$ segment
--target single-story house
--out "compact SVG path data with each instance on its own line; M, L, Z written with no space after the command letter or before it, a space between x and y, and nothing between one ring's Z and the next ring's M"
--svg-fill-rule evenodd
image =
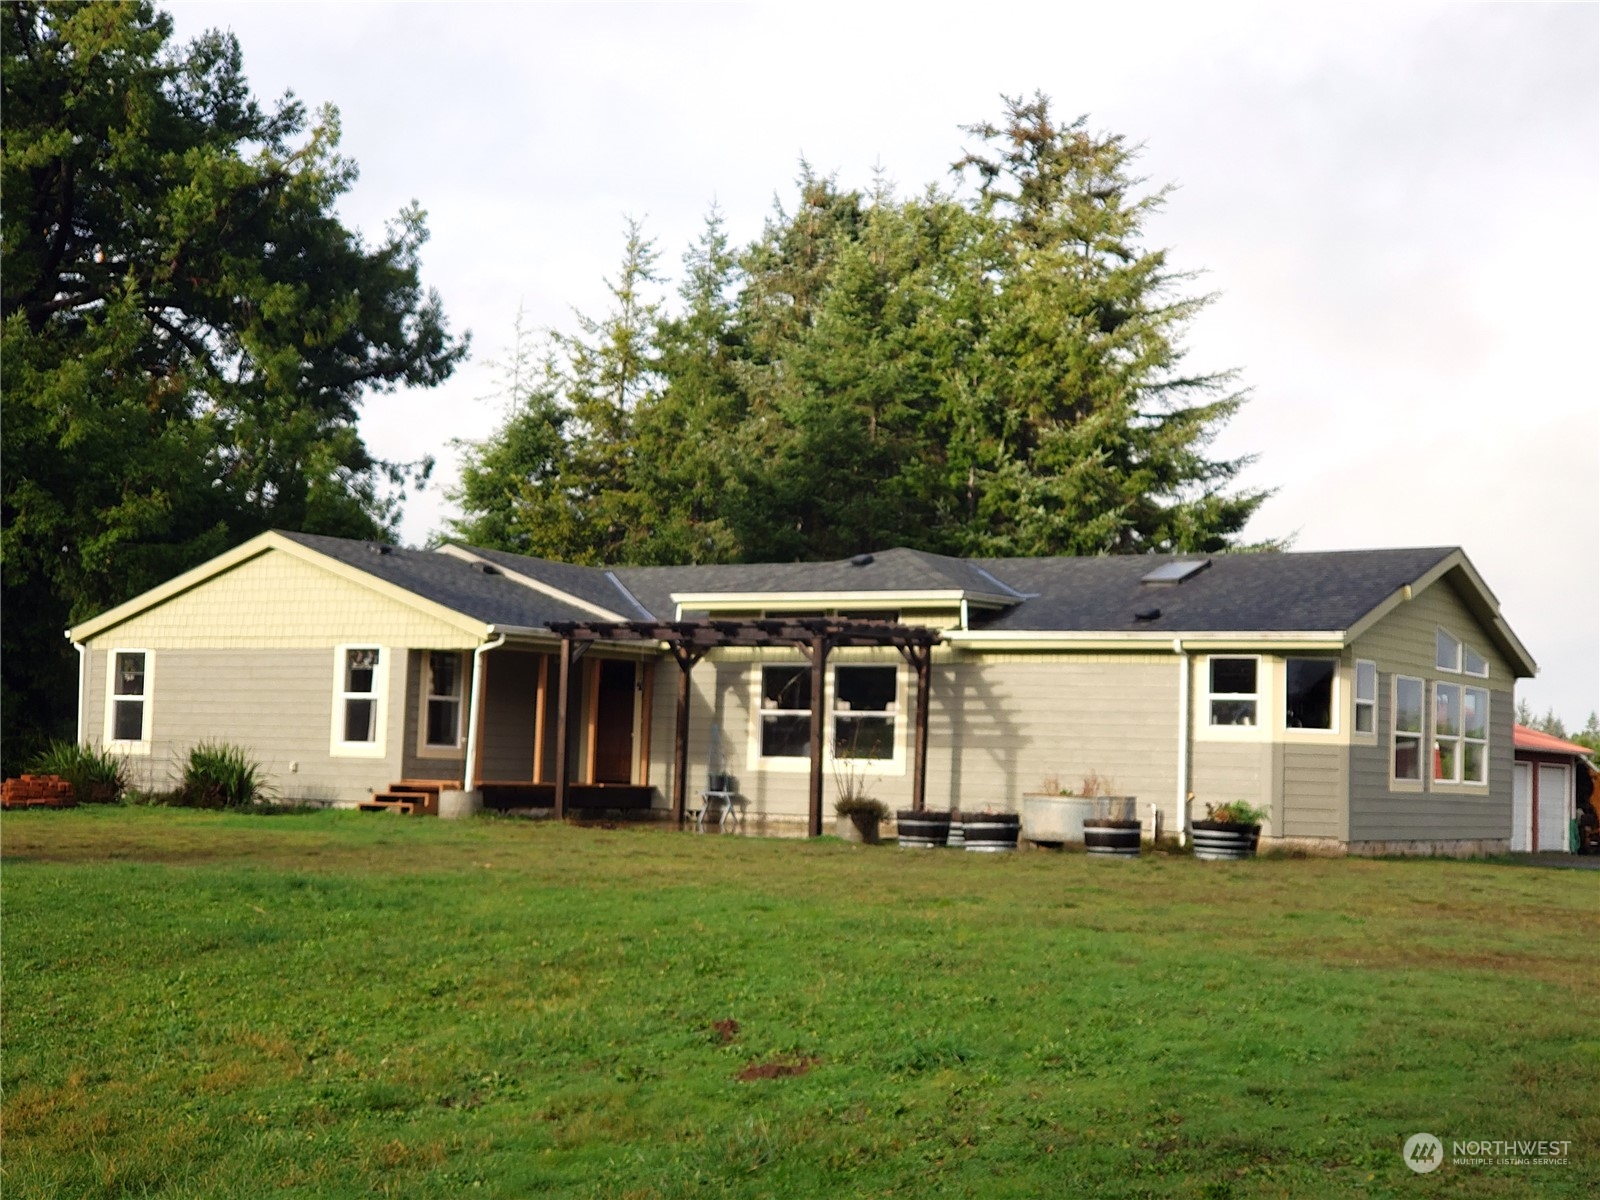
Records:
M1591 781L1587 766L1591 752L1585 747L1516 723L1513 728L1513 820L1510 849L1517 852L1574 850L1574 824L1578 816L1580 792Z
M1365 852L1478 853L1507 849L1513 824L1513 683L1537 670L1472 564L1458 548L1130 557L962 559L899 548L837 562L593 568L452 544L428 551L272 531L68 631L81 653L80 736L128 757L136 781L159 787L191 745L211 737L247 747L284 797L352 806L418 780L516 803L644 804L681 815L716 772L729 774L752 828L816 831L820 782L845 758L868 775L875 797L898 807L1012 808L1049 778L1070 787L1093 771L1174 835L1211 805L1242 798L1268 810L1264 843Z

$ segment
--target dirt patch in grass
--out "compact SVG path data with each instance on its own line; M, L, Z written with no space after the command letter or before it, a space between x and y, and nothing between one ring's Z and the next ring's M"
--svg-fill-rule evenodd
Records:
M731 1018L714 1022L711 1028L720 1043L725 1045L735 1041L740 1031L740 1025L738 1021Z
M776 1059L761 1063L751 1063L735 1075L736 1080L742 1082L770 1079L795 1077L807 1074L818 1060L813 1057L802 1056L791 1060Z

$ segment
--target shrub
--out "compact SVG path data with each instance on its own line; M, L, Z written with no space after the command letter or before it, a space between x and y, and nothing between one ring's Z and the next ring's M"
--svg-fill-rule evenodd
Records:
M28 761L27 771L32 774L55 775L71 784L75 798L81 804L116 803L122 798L126 785L123 760L106 751L71 742L57 741Z
M1207 805L1207 819L1220 822L1248 825L1260 825L1268 815L1267 809L1252 805L1240 799L1218 806Z
M224 808L246 808L268 798L270 790L263 779L261 766L241 748L222 742L202 742L191 750L183 770L181 782L172 796L172 803L178 806L215 809Z
M889 810L885 802L865 796L840 796L834 803L835 813L840 816L853 818L860 817L876 818L881 821L888 818Z

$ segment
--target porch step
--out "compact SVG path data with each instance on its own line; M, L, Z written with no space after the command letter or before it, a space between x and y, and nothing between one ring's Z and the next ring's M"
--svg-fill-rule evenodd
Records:
M449 786L449 781L399 781L383 792L373 794L368 800L358 804L358 810L370 812L391 812L403 815L437 815L440 788Z

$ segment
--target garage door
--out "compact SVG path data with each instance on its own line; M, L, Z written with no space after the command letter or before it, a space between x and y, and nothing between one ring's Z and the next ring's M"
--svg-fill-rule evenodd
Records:
M1538 786L1538 850L1568 851L1569 824L1572 814L1572 789L1570 771L1566 766L1540 764Z
M1529 852L1532 848L1532 764L1525 762L1516 762L1514 768L1513 809L1510 848L1513 852Z

